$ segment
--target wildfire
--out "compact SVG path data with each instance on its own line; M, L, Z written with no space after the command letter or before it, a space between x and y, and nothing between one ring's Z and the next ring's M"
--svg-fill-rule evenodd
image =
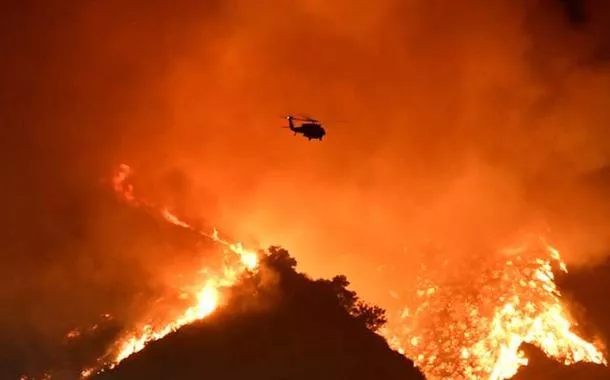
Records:
M157 340L185 325L204 318L213 313L221 303L221 297L220 288L233 285L241 272L256 270L258 263L258 256L256 252L245 249L240 243L232 243L220 238L218 232L214 229L210 234L196 229L166 208L157 207L152 203L135 197L133 186L125 182L133 174L130 167L126 165L121 165L112 180L113 188L122 200L133 206L145 208L149 213L160 216L168 222L180 227L188 229L221 245L225 250L225 254L236 255L239 259L239 263L235 265L226 262L221 274L208 278L206 282L186 297L190 296L195 300L193 304L178 314L178 316L164 322L152 324L145 324L132 332L121 337L112 350L102 362L100 368L89 368L81 371L81 376L85 378L104 370L104 368L113 368L124 359L141 350L150 342ZM69 332L70 337L75 336L76 332Z
M608 364L599 348L580 337L573 330L575 323L561 302L560 293L554 281L553 266L567 272L566 265L562 262L558 251L539 238L527 238L525 244L502 250L477 266L470 264L462 281L446 283L431 281L435 277L427 273L412 303L418 307L404 310L396 324L402 326L394 335L387 333L392 344L413 360L429 379L507 379L514 376L519 368L528 364L528 360L520 347L523 342L537 346L548 356L567 365L577 362ZM460 271L464 270L454 266L447 270Z
M543 350L546 355L567 365L577 362L607 364L600 348L578 336L574 330L575 322L563 306L554 276L554 268L568 272L558 251L541 239L528 237L519 245L503 249L475 263L458 263L446 262L422 273L418 288L407 304L413 307L405 308L382 334L394 348L412 359L428 379L506 379L515 375L519 368L529 363L521 347L523 343L533 344ZM246 249L240 244L221 239L216 228L208 233L199 230L170 211L136 196L132 185L127 183L133 171L127 165L121 165L112 180L113 189L122 200L178 227L187 229L220 245L228 258L219 272L211 274L207 271L205 280L186 290L180 289L186 299L193 300L189 305L159 320L142 319L142 323L120 337L109 352L98 361L100 365L80 371L83 379L117 365L131 355L140 351L149 343L164 337L182 326L207 317L222 305L223 299L221 288L234 285L242 272L256 270L258 266L258 253ZM67 340L78 339L82 331L74 330L65 335ZM457 273L447 279L446 273Z

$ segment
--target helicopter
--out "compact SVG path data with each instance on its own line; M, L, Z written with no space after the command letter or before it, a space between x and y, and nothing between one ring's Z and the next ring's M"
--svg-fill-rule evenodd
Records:
M320 122L312 118L300 117L290 115L285 118L288 120L289 125L283 128L289 128L292 132L293 130L295 137L298 132L310 140L315 139L322 140L326 133ZM292 120L300 121L302 122L300 126L295 126Z

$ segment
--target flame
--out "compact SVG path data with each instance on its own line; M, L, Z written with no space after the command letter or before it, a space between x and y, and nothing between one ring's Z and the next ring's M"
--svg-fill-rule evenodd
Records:
M144 206L153 213L158 211L163 218L170 223L190 230L223 246L233 253L238 255L246 269L252 270L256 268L258 263L258 256L256 252L244 248L239 242L231 243L220 238L217 230L214 228L211 234L196 229L186 222L182 220L165 207L156 207L151 203L135 197L133 186L124 182L133 174L133 170L127 165L121 163L112 181L115 192L125 201L134 206Z
M194 291L186 291L184 296L194 298L193 304L185 309L172 319L159 323L145 323L134 331L124 335L116 342L112 351L101 361L101 365L96 368L89 368L81 370L81 377L86 378L92 375L114 367L128 357L142 350L148 343L162 338L181 327L202 319L213 313L221 304L222 300L220 289L234 284L240 274L246 271L254 271L258 265L258 255L255 251L247 250L239 243L233 243L220 238L216 229L209 233L198 230L166 208L158 207L151 203L135 196L133 186L125 182L134 172L128 165L120 165L112 180L113 189L122 200L133 206L145 208L149 213L158 215L168 222L180 227L185 228L217 243L225 249L225 253L236 255L240 259L239 265L226 264L221 274L211 277L202 285L196 286ZM68 336L74 336L76 332L70 332Z
M435 276L429 274L423 279L413 301L416 307L404 309L395 324L401 328L385 330L384 334L393 346L414 360L416 364L429 379L484 379L497 380L512 378L521 367L528 365L528 359L520 348L522 343L528 343L538 347L549 357L568 365L578 362L607 364L600 348L578 336L574 329L576 324L562 303L560 293L555 283L553 268L554 264L562 271L567 272L567 267L561 260L559 251L540 238L527 238L525 243L502 250L478 266L468 265L466 281L447 283L431 281ZM458 271L462 270L453 266L449 270Z
M149 342L160 339L172 332L183 326L204 318L213 313L216 309L219 303L219 294L218 289L220 284L214 282L210 282L203 287L196 296L197 302L196 304L186 309L183 314L174 321L158 328L149 325L145 325L142 332L138 335L132 335L123 339L120 344L120 348L113 361L111 367L113 367L120 362L135 353L143 349Z

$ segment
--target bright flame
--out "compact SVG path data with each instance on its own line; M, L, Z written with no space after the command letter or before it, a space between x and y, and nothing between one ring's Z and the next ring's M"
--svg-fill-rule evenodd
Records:
M188 229L219 244L225 249L225 253L237 255L240 260L239 265L225 264L221 275L209 278L197 291L191 292L190 296L195 299L194 303L172 320L154 324L147 323L135 330L137 331L125 335L115 344L115 348L97 369L93 368L83 370L80 375L85 378L104 370L104 367L112 368L131 355L140 351L150 342L161 338L183 326L204 318L213 313L221 303L221 297L220 288L233 285L240 274L248 270L255 270L258 265L258 256L256 252L246 249L239 243L232 243L220 238L215 228L210 234L200 231L181 219L166 208L158 207L147 201L135 197L133 187L125 182L134 173L128 165L120 165L112 181L115 192L125 201L133 206L142 207L152 214L157 214L168 222L180 227Z
M144 326L139 336L135 334L125 338L120 344L120 347L111 364L112 367L133 354L143 349L149 342L160 339L172 332L183 326L204 318L213 313L218 306L219 300L218 284L213 283L209 283L196 295L197 303L185 310L183 314L174 321L158 328L148 325Z
M430 283L431 274L426 276L427 281L423 281L413 304L418 306L402 313L397 323L403 327L398 331L386 332L394 346L405 352L430 379L505 379L513 377L520 367L529 363L520 347L523 342L538 346L546 355L567 365L578 362L606 364L606 360L598 347L584 340L573 331L575 324L560 300L560 293L554 281L553 265L557 265L562 271L567 271L558 251L541 239L528 239L526 244L503 250L474 269L472 265L461 283L442 284ZM462 269L454 267L441 269L457 271Z

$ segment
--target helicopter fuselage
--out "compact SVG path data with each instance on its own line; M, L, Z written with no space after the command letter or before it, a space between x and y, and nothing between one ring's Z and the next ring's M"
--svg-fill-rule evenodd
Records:
M291 119L287 119L289 120L289 129L294 132L294 134L300 133L301 134L310 140L315 139L322 140L326 133L323 127L318 123L310 122L306 122L298 126L294 126L294 125Z

